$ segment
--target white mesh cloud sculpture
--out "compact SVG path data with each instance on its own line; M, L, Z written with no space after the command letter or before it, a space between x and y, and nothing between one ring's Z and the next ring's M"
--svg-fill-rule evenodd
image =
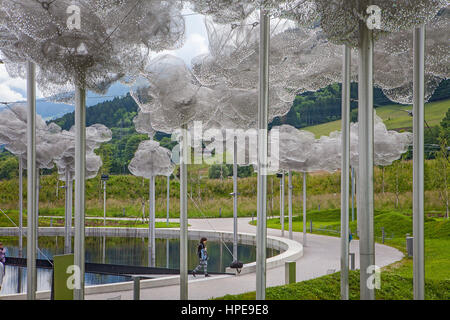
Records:
M314 0L316 5L316 9L320 17L320 24L328 39L337 44L347 44L353 47L358 47L359 43L359 35L360 29L359 22L366 23L368 17L367 8L371 5L377 5L381 10L381 24L374 31L375 38L385 33L390 33L405 30L410 30L432 19L440 9L448 5L448 0L397 0L394 5L391 1L379 0L357 0L353 1L343 0Z
M96 92L103 93L111 83L136 70L150 50L155 51L178 48L182 43L184 35L184 20L180 13L181 8L178 2L157 0L152 1L110 0L63 0L44 2L24 0L0 0L0 13L2 29L9 30L5 35L7 42L0 33L2 58L9 64L22 64L26 61L34 61L39 68L37 79L40 89L50 95L63 88L72 88L76 84ZM17 74L11 76L23 76L23 68L11 66L8 71L16 70Z
M0 111L0 144L5 144L5 148L12 153L20 157L24 166L26 165L27 143L26 145L27 123L27 110L25 104L15 104ZM38 168L46 168L50 169L54 167L53 160L61 156L67 146L61 143L60 134L61 128L54 124L47 125L41 117L37 114L36 119L36 162Z
M374 164L382 166L387 166L396 160L400 159L402 155L408 151L408 147L412 144L412 133L408 132L399 132L392 130L388 130L380 117L375 114L374 119ZM350 130L351 143L350 144L350 162L352 166L357 167L358 165L358 123L351 123Z
M413 39L411 30L407 30L390 34L379 39L376 43L374 49L374 65L375 67L374 80L375 85L381 88L386 96L393 101L403 104L412 104L413 96L413 55L412 51ZM450 24L450 6L442 10L426 25L425 50L425 102L429 99L442 80L450 78L450 54L448 48Z
M218 106L218 92L200 85L192 73L188 68L182 59L171 55L164 55L150 60L146 66L141 75L147 79L147 83L144 84L140 83L136 86L132 87L131 94L140 108L141 112L149 114L147 119L151 120L151 126L154 130L171 133L185 125L191 124L195 120L207 123L214 114L215 110Z
M158 175L169 176L171 175L175 167L171 160L171 154L170 150L160 146L158 142L151 140L141 141L135 155L128 167L130 171L133 175L143 177L149 179Z
M99 148L101 144L110 141L112 137L112 133L110 129L101 124L95 124L86 128L86 179L94 178L97 174L102 165L101 157L94 153L95 149ZM55 160L55 163L58 169L59 178L64 181L67 179L71 182L75 176L75 128L74 126L68 131L62 131L60 137L60 143L65 145L66 147L61 157ZM67 172L68 177L65 176Z

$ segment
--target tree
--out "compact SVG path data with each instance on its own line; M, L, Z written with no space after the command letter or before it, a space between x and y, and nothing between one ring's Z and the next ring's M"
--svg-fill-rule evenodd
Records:
M18 161L17 157L11 156L6 158L2 161L0 163L0 180L5 179L10 179L14 178L18 176Z
M232 165L218 164L214 164L209 167L208 173L208 177L211 179L220 179L232 175L233 171L232 170ZM231 170L230 172L230 168L231 166Z

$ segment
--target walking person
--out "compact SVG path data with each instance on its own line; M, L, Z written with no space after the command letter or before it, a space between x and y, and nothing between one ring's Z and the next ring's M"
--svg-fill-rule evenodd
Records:
M202 237L200 241L199 245L197 249L197 254L199 258L199 265L192 271L192 275L195 277L197 272L203 267L205 277L209 277L210 276L207 272L207 264L208 256L206 242L207 244L207 238L203 237Z
M0 291L2 286L4 275L5 275L5 271L6 253L6 248L3 247L3 243L0 242Z

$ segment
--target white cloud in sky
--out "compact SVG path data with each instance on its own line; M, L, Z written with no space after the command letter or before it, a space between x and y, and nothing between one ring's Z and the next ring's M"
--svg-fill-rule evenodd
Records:
M22 92L26 91L26 81L22 79L16 78L11 78L8 74L4 65L0 65L0 101L5 102L11 102L25 99L23 95L19 92L22 91Z

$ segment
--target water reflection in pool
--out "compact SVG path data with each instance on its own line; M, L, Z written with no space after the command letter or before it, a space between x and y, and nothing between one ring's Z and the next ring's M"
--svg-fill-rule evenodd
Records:
M141 266L149 266L149 253L147 238L107 237L86 237L85 244L86 262ZM208 271L224 272L232 261L232 242L223 243L218 240L208 240L208 252L209 256ZM155 267L179 269L179 239L156 239L156 252ZM6 266L6 273L0 295L26 292L26 268ZM54 255L64 254L64 237L49 237L39 237L39 247L43 253L38 251L38 259L52 259ZM91 285L129 281L129 277L85 273L85 285ZM238 259L245 263L256 261L256 247L252 245L238 244ZM50 290L52 270L38 269L37 280L37 291ZM197 266L198 260L196 253L198 240L188 240L188 265L189 271ZM17 257L18 253L17 238L11 237L3 242L8 251L8 256ZM279 254L278 250L267 248L267 258ZM24 257L26 257L26 238L24 238Z

